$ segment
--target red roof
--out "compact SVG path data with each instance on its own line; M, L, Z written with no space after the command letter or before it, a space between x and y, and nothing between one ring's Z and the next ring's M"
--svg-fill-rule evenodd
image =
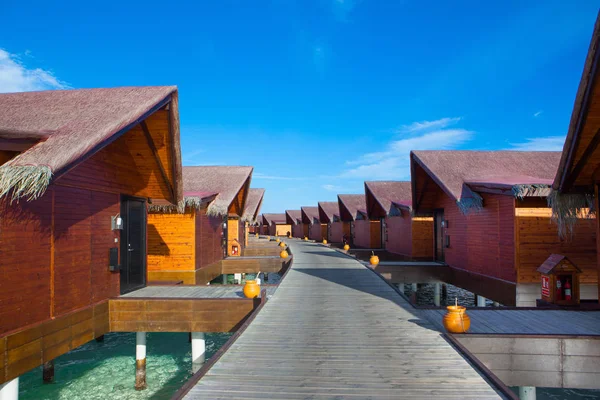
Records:
M318 207L301 207L302 217L302 222L305 224L311 224L313 223L315 219L319 220L319 214Z
M356 220L358 213L359 209L366 210L366 200L364 194L339 194L338 197L338 201L340 213L340 219L343 221L348 222Z
M412 198L411 181L371 181L365 183L365 189L368 215L370 219L376 219L385 217L389 215L391 211L393 202L399 203L410 202Z
M329 223L333 222L335 216L339 216L339 206L338 202L319 202L318 204L319 218L321 223Z
M302 218L302 215L301 210L286 210L286 222L289 224L297 225Z

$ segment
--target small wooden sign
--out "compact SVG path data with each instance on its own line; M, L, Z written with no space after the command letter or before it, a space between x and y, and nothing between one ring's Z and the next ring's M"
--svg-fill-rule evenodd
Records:
M546 275L542 275L542 296L545 297L550 297L550 280L549 276Z

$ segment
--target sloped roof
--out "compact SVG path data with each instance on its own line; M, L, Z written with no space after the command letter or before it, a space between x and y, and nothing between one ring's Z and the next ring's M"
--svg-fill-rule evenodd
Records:
M209 215L227 215L229 208L244 185L249 181L253 168L248 166L185 166L183 169L183 175L184 197L188 197L188 194L198 191L209 191L218 193L217 197L209 207L207 213ZM241 207L245 207L244 203Z
M308 224L312 224L314 220L315 219L319 220L319 214L318 207L301 207L302 217L302 219L303 223Z
M366 200L364 194L339 194L338 197L338 201L340 214L340 218L344 221L355 221L359 210L366 210Z
M246 206L243 213L242 220L246 222L252 223L256 221L264 195L266 189L258 188L250 188L248 194L246 202Z
M405 204L412 199L411 181L367 181L365 184L365 190L368 214L369 218L380 218L388 216L392 210L393 202Z
M484 183L488 185L510 185L511 189L510 195L530 195L527 191L547 187L549 180L553 179L557 169L561 154L560 152L508 151L411 151L411 171L414 172L415 164L419 165L440 187L446 194L456 201L458 205L464 212L473 207L481 207L481 197L471 189L468 184ZM419 208L415 178L412 183L413 208Z
M594 138L598 135L597 131L599 124L597 114L591 121L587 118L589 111L590 105L598 102L599 90L594 88L597 86L598 68L600 61L600 13L599 11L594 27L580 82L576 95L569 126L558 170L552 187L562 192L567 192L571 190L573 185L586 186L591 190L593 186L593 179L580 179L582 174L587 178L595 171L600 163L598 155L599 148L591 149L593 153L578 170L574 169L577 162L582 159L584 152L592 145Z
M321 223L329 223L333 222L335 216L339 216L339 206L338 202L319 202L318 205L319 218Z
M174 141L173 158L175 169L175 202L180 201L182 195L178 105L177 100L177 88L173 86L158 87L124 87L104 89L88 89L44 91L0 94L0 140L28 142L33 145L0 167L0 196L5 196L10 192L13 198L25 197L31 199L41 196L51 181L103 148L159 109L170 103L171 128Z
M299 220L301 221L302 217L302 213L301 210L287 210L285 211L286 215L286 220L288 224L290 224L297 225Z
M286 224L286 215L284 214L272 213L267 213L262 215L263 217L263 223L266 223L267 225L276 224L283 225L281 224Z
M565 256L558 254L551 254L537 270L537 272L544 274L549 274L559 265L564 261L568 262L569 265L573 267L579 272L582 271Z

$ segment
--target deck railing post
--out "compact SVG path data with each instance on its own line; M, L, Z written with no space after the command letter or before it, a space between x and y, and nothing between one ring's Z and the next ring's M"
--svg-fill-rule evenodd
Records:
M437 307L439 307L441 303L440 301L441 295L440 297L441 291L441 285L439 282L434 284L434 305Z
M11 380L0 385L0 400L18 400L19 394L19 377L18 377Z
M206 345L205 338L205 334L202 332L191 332L192 340L192 368L194 373L201 368L205 360Z
M146 389L147 385L146 380L146 332L136 332L136 364L135 387L136 390L142 390Z
M519 389L519 398L522 400L535 400L536 398L536 387L530 386L520 386Z
M477 307L486 307L486 298L482 296L476 295L476 301Z
M46 362L43 365L43 382L46 383L52 383L54 380L54 362L55 361L51 360Z

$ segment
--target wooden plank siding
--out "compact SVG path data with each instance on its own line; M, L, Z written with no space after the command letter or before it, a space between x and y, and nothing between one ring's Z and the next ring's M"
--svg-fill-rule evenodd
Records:
M181 214L177 213L149 213L147 230L148 234L148 259L147 263L149 272L160 271L190 271L196 269L196 210L187 209L185 213Z
M97 337L109 332L109 312L108 301L104 301L63 315L54 319L49 319L11 334L6 335L0 338L0 384L15 378L45 362L49 361L78 347Z
M326 239L327 231L327 225L325 224L318 223L314 223L310 225L309 235L309 239L314 240L318 242L321 242L325 237Z
M408 213L404 213L400 216L386 217L385 222L387 229L385 248L389 252L419 259L425 259L429 260L433 258L433 249L434 245L433 230L433 217L411 217Z
M120 292L119 274L109 272L109 248L119 247L120 231L111 230L111 217L120 214L120 194L159 198L172 198L169 187L174 182L164 182L156 160L141 129L136 126L116 140L55 180L38 200L0 205L0 338L28 326L34 326L79 310L86 309ZM167 170L171 170L170 134L162 128L168 124L167 112L159 112L147 121L157 149Z
M514 265L514 197L482 193L484 208L478 212L474 211L465 215L460 210L453 199L443 192L438 195L433 204L433 209L444 209L444 217L449 223L444 233L450 237L450 246L445 249L445 262L452 267L498 279L516 282L516 269Z
M328 240L332 243L342 243L344 234L343 227L344 229L344 223L340 221L336 222L334 222L330 223L329 234Z
M157 298L119 298L110 300L110 332L117 332L231 332L235 331L259 304L260 299L237 299L233 298L207 299Z
M562 239L558 235L557 225L551 221L551 209L544 207L537 207L538 204L526 200L520 202L515 210L516 225L515 230L517 247L516 262L518 273L518 283L540 283L541 275L536 270L550 255L554 253L566 256L582 270L579 283L594 284L598 282L597 267L596 240L596 218L579 220L575 226L572 236Z

